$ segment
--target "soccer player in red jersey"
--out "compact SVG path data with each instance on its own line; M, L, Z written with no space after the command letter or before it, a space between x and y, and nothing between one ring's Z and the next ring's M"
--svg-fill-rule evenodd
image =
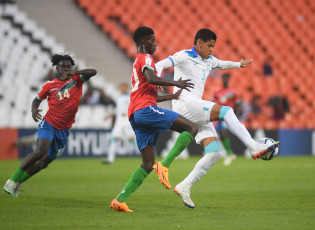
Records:
M155 64L151 55L155 52L156 48L155 37L154 32L151 28L142 26L136 29L133 38L136 44L138 53L133 65L132 73L130 101L128 112L128 117L132 127L136 135L137 144L142 156L142 163L132 175L128 183L117 197L111 202L110 207L116 211L133 212L126 204L127 198L140 186L147 175L151 172L153 167L162 183L167 189L171 188L168 178L168 169L171 163L188 145L194 138L198 131L197 126L182 116L175 112L157 107L157 102L175 99L178 99L180 91L172 95L158 96L158 86L176 86L182 89L194 88L190 80L182 80L174 81L161 78L156 75ZM155 160L154 148L158 136L160 132L164 132L170 129L181 133L167 157L160 162L154 164Z
M219 89L216 90L214 94L214 102L219 105L224 106L228 106L232 108L236 111L236 107L240 104L240 99L234 89L228 87L229 80L230 78L230 74L226 73L222 75L222 79L223 87ZM226 152L226 155L224 161L224 165L230 165L232 162L236 157L236 155L232 153L232 150L230 144L229 132L227 126L224 121L217 121L216 126L216 128L219 134L221 141Z
M78 110L80 100L82 93L82 87L84 82L87 81L96 74L96 69L86 69L73 72L71 71L75 63L72 57L68 54L57 54L51 57L52 66L56 66L57 74L57 78L51 81L47 81L42 87L38 95L32 102L32 117L37 122L41 120L38 127L38 131L37 146L35 151L26 156L24 160L4 186L5 191L15 197L18 196L20 185L29 178L48 166L55 159L60 156L67 142L69 134L69 131L75 121L75 116ZM49 109L43 119L39 107L42 100L46 99L47 97Z

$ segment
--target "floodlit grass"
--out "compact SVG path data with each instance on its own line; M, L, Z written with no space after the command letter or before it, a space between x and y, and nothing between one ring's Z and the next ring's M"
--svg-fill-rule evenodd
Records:
M139 166L141 160L137 158L117 159L114 165L102 165L100 159L61 159L54 162L46 169L24 183L19 198L13 198L4 192L0 192L0 229L132 229L300 229L315 229L315 157L280 157L268 162L251 160L239 157L231 166L223 166L220 160L203 179L194 185L191 191L196 208L191 210L184 206L180 198L173 193L173 189L167 190L160 184L156 174L152 172L137 191L130 196L127 203L134 213L118 213L109 208L110 201L115 198L122 189L135 169ZM177 160L173 162L170 171L170 180L173 188L189 173L199 158L193 157L188 160ZM0 161L0 182L2 187L15 170L21 161Z

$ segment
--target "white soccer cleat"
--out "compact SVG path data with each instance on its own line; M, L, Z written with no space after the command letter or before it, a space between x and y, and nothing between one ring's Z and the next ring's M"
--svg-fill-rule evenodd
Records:
M231 164L232 162L232 157L230 156L228 156L224 158L223 165L227 165L226 166Z
M186 186L181 183L180 183L178 184L177 184L174 190L174 192L182 198L185 205L190 208L194 208L195 206L193 201L191 200L190 195L190 189Z
M264 143L257 142L256 147L254 151L250 152L252 158L256 160L257 160L263 156L261 155L267 154L272 152L277 148L279 147L280 142L278 141L274 143L270 143L270 142L264 144Z
M20 188L22 184L18 182L17 183L13 181L10 179L9 179L4 186L4 191L8 193L9 195L10 193L13 197L17 197L19 193L19 188Z
M22 185L22 183L18 182L17 181L15 188L14 188L12 196L14 197L18 197L20 191L19 190Z
M14 192L15 186L16 188L16 183L10 179L9 178L4 186L4 191L7 192L7 193L12 195Z

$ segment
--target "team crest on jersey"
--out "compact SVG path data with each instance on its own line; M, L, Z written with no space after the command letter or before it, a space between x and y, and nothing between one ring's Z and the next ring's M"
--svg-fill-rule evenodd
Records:
M152 62L152 60L150 56L146 56L145 59L145 63L150 66L151 66Z

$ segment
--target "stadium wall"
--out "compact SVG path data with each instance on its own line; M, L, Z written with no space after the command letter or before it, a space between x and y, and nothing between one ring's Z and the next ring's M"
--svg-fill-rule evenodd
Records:
M69 138L69 140L62 154L62 158L85 157L103 157L107 156L107 152L111 136L110 130L88 129L72 129ZM270 137L281 142L280 152L280 156L315 155L315 130L266 130L260 129L258 130L250 130L251 135L257 140L258 140L266 136ZM23 158L35 149L36 141L36 129L7 129L0 129L0 159L12 159ZM122 157L131 156L139 156L140 154L137 149L137 147L132 145L127 139L124 139L119 142L120 146L117 155ZM160 135L156 147L156 152L158 156L168 146L167 143L171 140L172 132L168 131ZM245 147L235 136L231 135L231 145L234 152L239 155L246 155L247 151ZM31 137L35 137L33 143L26 146L17 148L14 143L24 137ZM195 143L191 143L188 148L190 155L199 155L203 154L203 148Z

